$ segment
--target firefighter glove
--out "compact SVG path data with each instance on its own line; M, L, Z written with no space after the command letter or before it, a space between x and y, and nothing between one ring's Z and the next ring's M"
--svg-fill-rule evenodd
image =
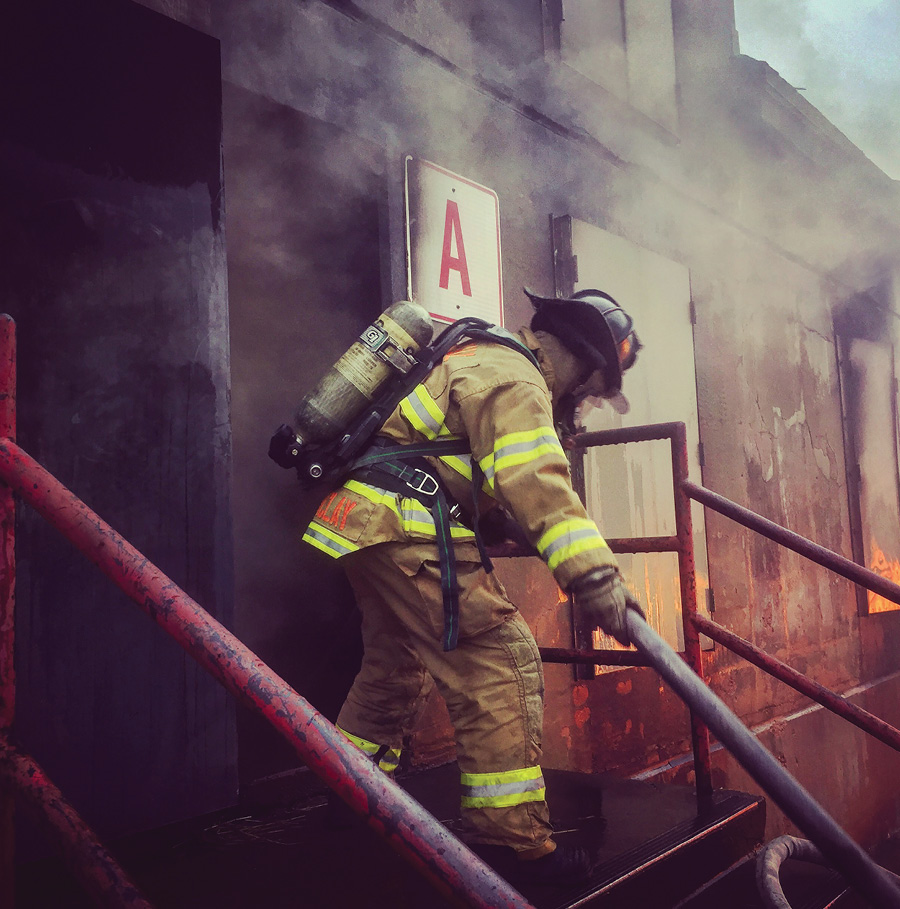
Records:
M631 643L628 633L626 619L627 609L635 609L643 618L644 614L639 604L624 584L617 568L603 568L594 570L576 580L570 589L575 596L576 602L606 633L612 635L620 644L627 645Z

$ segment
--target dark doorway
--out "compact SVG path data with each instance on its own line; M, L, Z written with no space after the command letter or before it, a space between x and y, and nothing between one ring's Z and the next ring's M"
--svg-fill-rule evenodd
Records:
M327 717L334 720L359 664L361 649L357 612L340 566L300 542L301 533L322 495L302 492L294 475L276 466L266 455L269 437L280 423L289 421L301 397L382 309L379 222L383 153L348 134L242 89L224 86L225 169L228 204L227 238L233 379L234 505L237 632L243 641ZM298 766L299 760L266 725L241 710L239 714L240 773L243 784Z
M123 0L34 0L6 6L0 24L0 307L16 318L19 336L19 440L21 445L221 621L231 623L233 590L229 504L228 350L220 171L221 95L219 42ZM101 836L115 835L218 809L236 798L236 741L233 707L225 692L103 576L35 514L20 506L17 524L17 736Z

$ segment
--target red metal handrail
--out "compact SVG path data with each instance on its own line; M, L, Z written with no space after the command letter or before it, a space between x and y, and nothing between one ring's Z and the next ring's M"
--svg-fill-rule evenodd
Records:
M698 632L702 632L764 670L895 749L900 750L900 731L883 720L847 701L835 692L817 683L724 628L699 614L696 607L696 594L693 588L693 539L690 533L690 500L694 499L704 505L893 602L900 604L900 585L687 479L686 431L683 423L663 423L578 434L570 441L569 448L667 439L671 440L676 513L676 536L608 540L614 552L651 552L672 550L679 553L679 571L682 588L682 617L685 624L685 660L703 678ZM541 649L545 661L609 665L645 665L637 653L631 659L615 657L618 651ZM695 769L700 797L700 780L705 785L711 778L708 731L692 716ZM506 555L523 555L527 552L507 551Z
M32 507L95 564L216 679L250 709L261 715L286 739L303 761L389 844L455 905L483 908L533 909L532 905L342 736L336 728L244 645L70 491L9 438L0 438L0 488L16 495ZM9 593L9 604L0 603L3 639L0 643L0 693L3 705L2 722L11 724L15 687L12 665L11 562L0 563L0 593ZM82 821L56 825L65 836L69 846L90 863L95 839ZM0 343L7 341L7 350L0 349L0 384L4 364L14 361L14 323L7 317L0 324ZM4 749L4 770L0 776L24 784L22 773L26 756ZM0 831L5 853L0 856L0 872L12 867L12 830ZM7 406L9 385L0 386L0 421ZM46 807L48 780L36 802ZM119 905L130 904L120 887Z
M874 905L900 907L900 891L806 791L795 781L703 682L698 632L704 628L735 645L729 632L697 615L694 581L693 543L690 531L690 497L715 496L688 481L685 424L666 424L621 429L577 436L573 447L667 438L671 439L680 579L685 640L683 663L637 613L628 612L629 633L639 652L690 707L694 737L694 759L698 797L702 804L701 773L709 772L709 725L752 777L760 783L798 827L807 830L826 855ZM742 509L741 522L756 520L769 525L766 530L791 537L786 544L804 553L815 550L814 557L822 557L823 549ZM864 728L879 720L844 703L839 711ZM811 692L816 685L782 664L781 675L798 684L799 675ZM835 694L820 687L815 693L826 700ZM569 653L574 659L591 658L590 653ZM738 507L718 497L720 505ZM626 552L628 541L616 541ZM660 549L669 541L659 537ZM647 539L633 541L647 547Z
M226 629L23 450L10 440L0 440L0 478L93 562L219 682L249 708L262 716L284 737L306 764L384 839L452 901L461 906L530 908L530 904L347 740L325 718Z
M12 728L15 717L15 679L14 658L15 636L15 504L12 491L0 482L0 736L7 736ZM0 437L16 439L16 361L15 322L7 314L0 314ZM0 778L0 906L14 906L15 878L14 859L15 847L13 790L9 781Z
M96 836L31 757L9 743L5 737L0 736L0 776L20 794L35 810L35 814L61 852L70 870L98 905L111 908L127 906L131 909L151 909L151 904L147 901L127 874L121 869ZM14 906L14 901L2 905Z
M786 528L708 489L685 479L682 485L685 494L713 510L803 556L871 591L895 603L900 604L900 585Z
M719 513L863 587L900 605L900 586L886 578L722 496L692 482L686 480L682 485L687 495ZM719 625L699 615L694 617L693 624L701 631L770 674L811 698L893 748L900 750L900 731L883 720L848 702L836 693L812 680Z

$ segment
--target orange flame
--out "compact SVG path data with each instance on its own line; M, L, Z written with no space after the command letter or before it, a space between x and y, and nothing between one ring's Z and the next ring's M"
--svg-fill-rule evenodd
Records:
M890 559L878 545L874 537L870 541L871 558L869 568L879 575L895 583L900 584L900 559ZM900 604L895 603L871 591L867 591L868 609L870 614L875 613L900 610Z

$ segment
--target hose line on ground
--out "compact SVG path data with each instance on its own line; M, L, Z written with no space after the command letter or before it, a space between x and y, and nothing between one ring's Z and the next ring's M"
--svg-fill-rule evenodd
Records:
M783 835L770 841L759 854L756 861L756 882L758 891L766 905L766 909L792 909L791 905L784 894L780 878L780 868L787 859L794 859L829 867L829 863L818 847L808 840L788 835ZM896 880L898 876L885 869L881 869Z

